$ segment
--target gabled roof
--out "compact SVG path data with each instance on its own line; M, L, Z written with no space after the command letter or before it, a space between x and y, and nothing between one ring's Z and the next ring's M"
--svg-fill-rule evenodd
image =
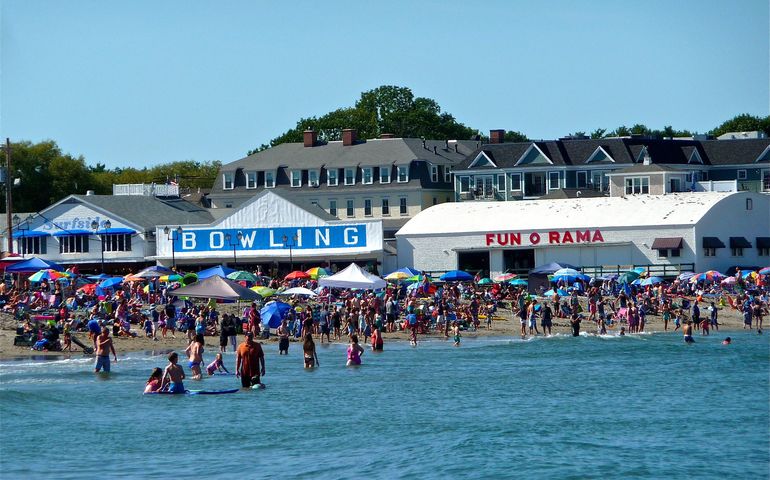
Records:
M475 168L486 167L490 166L495 168L499 168L486 152L482 150L478 154L471 164L470 164L469 168Z
M79 195L72 195L54 205L65 203L81 203L95 207L115 215L115 216L147 231L154 231L156 226L167 224L180 225L209 223L213 218L206 209L181 199L175 198L161 198L150 196Z
M535 142L532 142L525 152L521 156L515 165L527 164L531 165L544 164L552 165L553 161L539 148Z
M613 163L615 162L611 155L600 145L595 150L591 155L584 163L589 163L596 162L596 163L609 161L609 162Z
M770 145L768 145L764 150L757 158L754 163L770 162Z

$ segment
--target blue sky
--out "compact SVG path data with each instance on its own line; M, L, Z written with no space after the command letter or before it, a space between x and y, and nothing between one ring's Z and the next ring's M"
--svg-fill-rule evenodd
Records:
M88 164L104 163L108 166L147 166L177 160L232 161L295 125L297 119L352 105L362 92L387 83L411 88L417 96L431 97L460 121L485 132L493 128L518 130L533 138L555 138L571 132L643 123L655 129L668 125L703 132L740 113L768 116L770 36L767 0L721 1L464 1L449 0L368 2L352 1L199 1L3 0L1 13L0 134L16 140L55 139L65 152L84 155Z

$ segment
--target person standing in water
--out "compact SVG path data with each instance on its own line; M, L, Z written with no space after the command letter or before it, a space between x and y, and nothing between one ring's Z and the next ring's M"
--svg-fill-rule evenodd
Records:
M456 321L452 323L452 329L454 344L454 346L460 346L461 336L459 326Z
M242 388L249 388L253 386L264 386L261 382L261 376L265 376L265 366L264 353L260 344L253 341L254 335L253 331L248 331L245 336L244 342L239 346L236 352L236 376L241 377Z
M191 370L193 380L200 380L202 377L202 373L201 366L203 362L204 344L204 336L201 334L195 334L192 341L184 351L188 355L189 361L188 365Z
M318 360L315 344L313 340L312 333L308 332L305 336L303 346L304 368L313 368L316 366L320 366L320 362Z
M687 321L685 325L683 327L684 341L687 343L694 343L694 338L693 340L692 334L693 330L692 321Z
M358 338L356 334L350 334L350 342L349 346L347 350L347 366L361 365L361 356L364 352L364 348L360 346L358 342Z
M178 365L178 354L175 352L171 352L168 356L169 363L164 370L160 388L159 391L163 391L168 385L168 392L174 394L182 394L186 392L183 383L185 376L182 367Z
M288 351L290 342L289 337L290 334L288 326L288 321L285 319L283 319L281 324L277 330L279 337L279 355L285 354L288 355Z
M96 360L94 372L98 373L103 369L105 373L110 373L110 352L113 354L114 360L117 364L117 357L113 342L109 335L109 329L103 327L96 342L96 351L95 349Z
M371 346L373 351L382 351L384 343L380 327L375 327L372 333L372 342Z
M580 326L581 320L578 313L573 313L570 321L571 325L573 338L579 336L580 332Z

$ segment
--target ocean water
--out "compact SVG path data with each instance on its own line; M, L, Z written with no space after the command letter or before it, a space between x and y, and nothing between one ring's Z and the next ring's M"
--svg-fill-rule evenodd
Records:
M524 341L504 338L464 339L459 349L444 341L423 341L415 348L406 343L386 343L384 353L365 352L361 368L345 368L345 345L319 346L320 369L303 371L299 344L292 344L289 356L278 357L276 344L267 344L267 388L217 396L141 396L150 369L166 364L162 352L123 354L109 376L94 375L90 358L4 361L0 363L0 478L128 478L193 476L243 478L286 477L321 479L356 478L768 478L770 471L769 337L731 331L733 345L721 346L724 332L685 346L680 335L660 334L621 337L559 336ZM223 376L185 382L188 388L224 389L237 386L237 378ZM232 352L224 358L229 369L235 361Z

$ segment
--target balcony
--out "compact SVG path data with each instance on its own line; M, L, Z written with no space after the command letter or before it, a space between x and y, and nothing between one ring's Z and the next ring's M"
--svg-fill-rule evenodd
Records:
M113 195L120 196L146 196L169 197L179 197L179 185L163 184L113 184Z

